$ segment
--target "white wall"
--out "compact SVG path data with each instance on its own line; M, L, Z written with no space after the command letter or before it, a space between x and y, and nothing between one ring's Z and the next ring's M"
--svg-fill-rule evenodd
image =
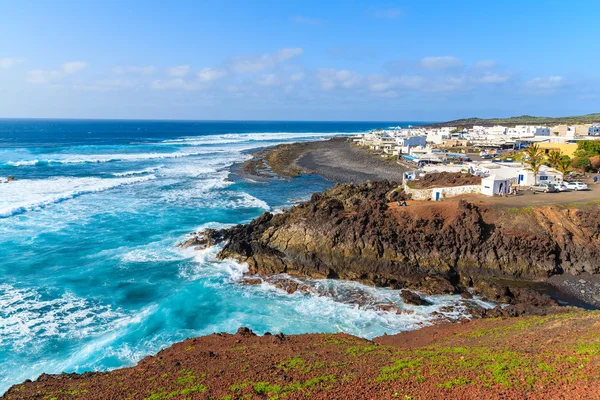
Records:
M404 192L411 194L411 199L416 200L426 200L433 199L434 191L438 191L441 192L441 198L455 197L463 194L480 193L481 189L481 185L470 185L453 187L449 187L426 189L413 189L409 187L405 180L404 185Z
M481 186L481 193L488 196L492 196L503 193L505 194L510 192L510 181L506 179L483 179Z

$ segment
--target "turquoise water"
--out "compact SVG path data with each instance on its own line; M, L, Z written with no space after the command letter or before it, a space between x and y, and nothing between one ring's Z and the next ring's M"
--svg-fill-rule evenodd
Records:
M170 122L112 121L20 121L0 120L0 181L12 175L18 180L0 184L0 391L25 379L34 379L41 373L78 372L109 369L132 365L143 357L188 337L223 331L232 332L245 325L260 333L347 332L367 338L414 328L431 320L429 313L457 300L449 296L433 297L435 304L408 316L379 311L372 304L390 300L402 306L396 292L346 282L310 281L324 295L287 294L269 285L245 286L238 283L246 267L230 261L215 261L216 248L200 252L174 247L191 231L246 222L266 211L278 211L334 184L315 176L303 176L297 179L256 182L230 175L228 167L249 157L246 150L284 142L324 139L334 134L346 134L399 123ZM351 301L358 295L370 296L371 306Z

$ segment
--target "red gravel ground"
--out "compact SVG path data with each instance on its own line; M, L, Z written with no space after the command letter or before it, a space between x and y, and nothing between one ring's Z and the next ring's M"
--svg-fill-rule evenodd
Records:
M36 381L14 386L1 398L6 399L216 399L414 399L600 399L600 312L580 312L540 317L483 320L454 324L445 324L369 341L344 334L313 334L290 336L258 336L242 331L236 335L218 334L186 340L143 360L135 367L116 370L108 373L65 374L55 376L43 375Z

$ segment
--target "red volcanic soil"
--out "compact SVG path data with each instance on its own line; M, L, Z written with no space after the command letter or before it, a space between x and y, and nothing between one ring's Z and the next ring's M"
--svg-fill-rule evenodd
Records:
M538 317L481 320L456 324L444 324L402 334L381 337L370 341L343 334L270 335L258 336L243 328L236 334L218 334L186 340L141 361L137 366L103 373L43 375L36 381L14 386L1 398L6 399L230 399L546 399L600 399L600 312L577 312Z

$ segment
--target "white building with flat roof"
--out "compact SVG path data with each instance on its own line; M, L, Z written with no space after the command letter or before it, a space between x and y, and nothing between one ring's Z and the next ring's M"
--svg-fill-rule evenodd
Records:
M519 139L520 138L535 137L550 136L550 128L548 127L527 125L518 125L513 128L508 128L507 135L511 138Z

